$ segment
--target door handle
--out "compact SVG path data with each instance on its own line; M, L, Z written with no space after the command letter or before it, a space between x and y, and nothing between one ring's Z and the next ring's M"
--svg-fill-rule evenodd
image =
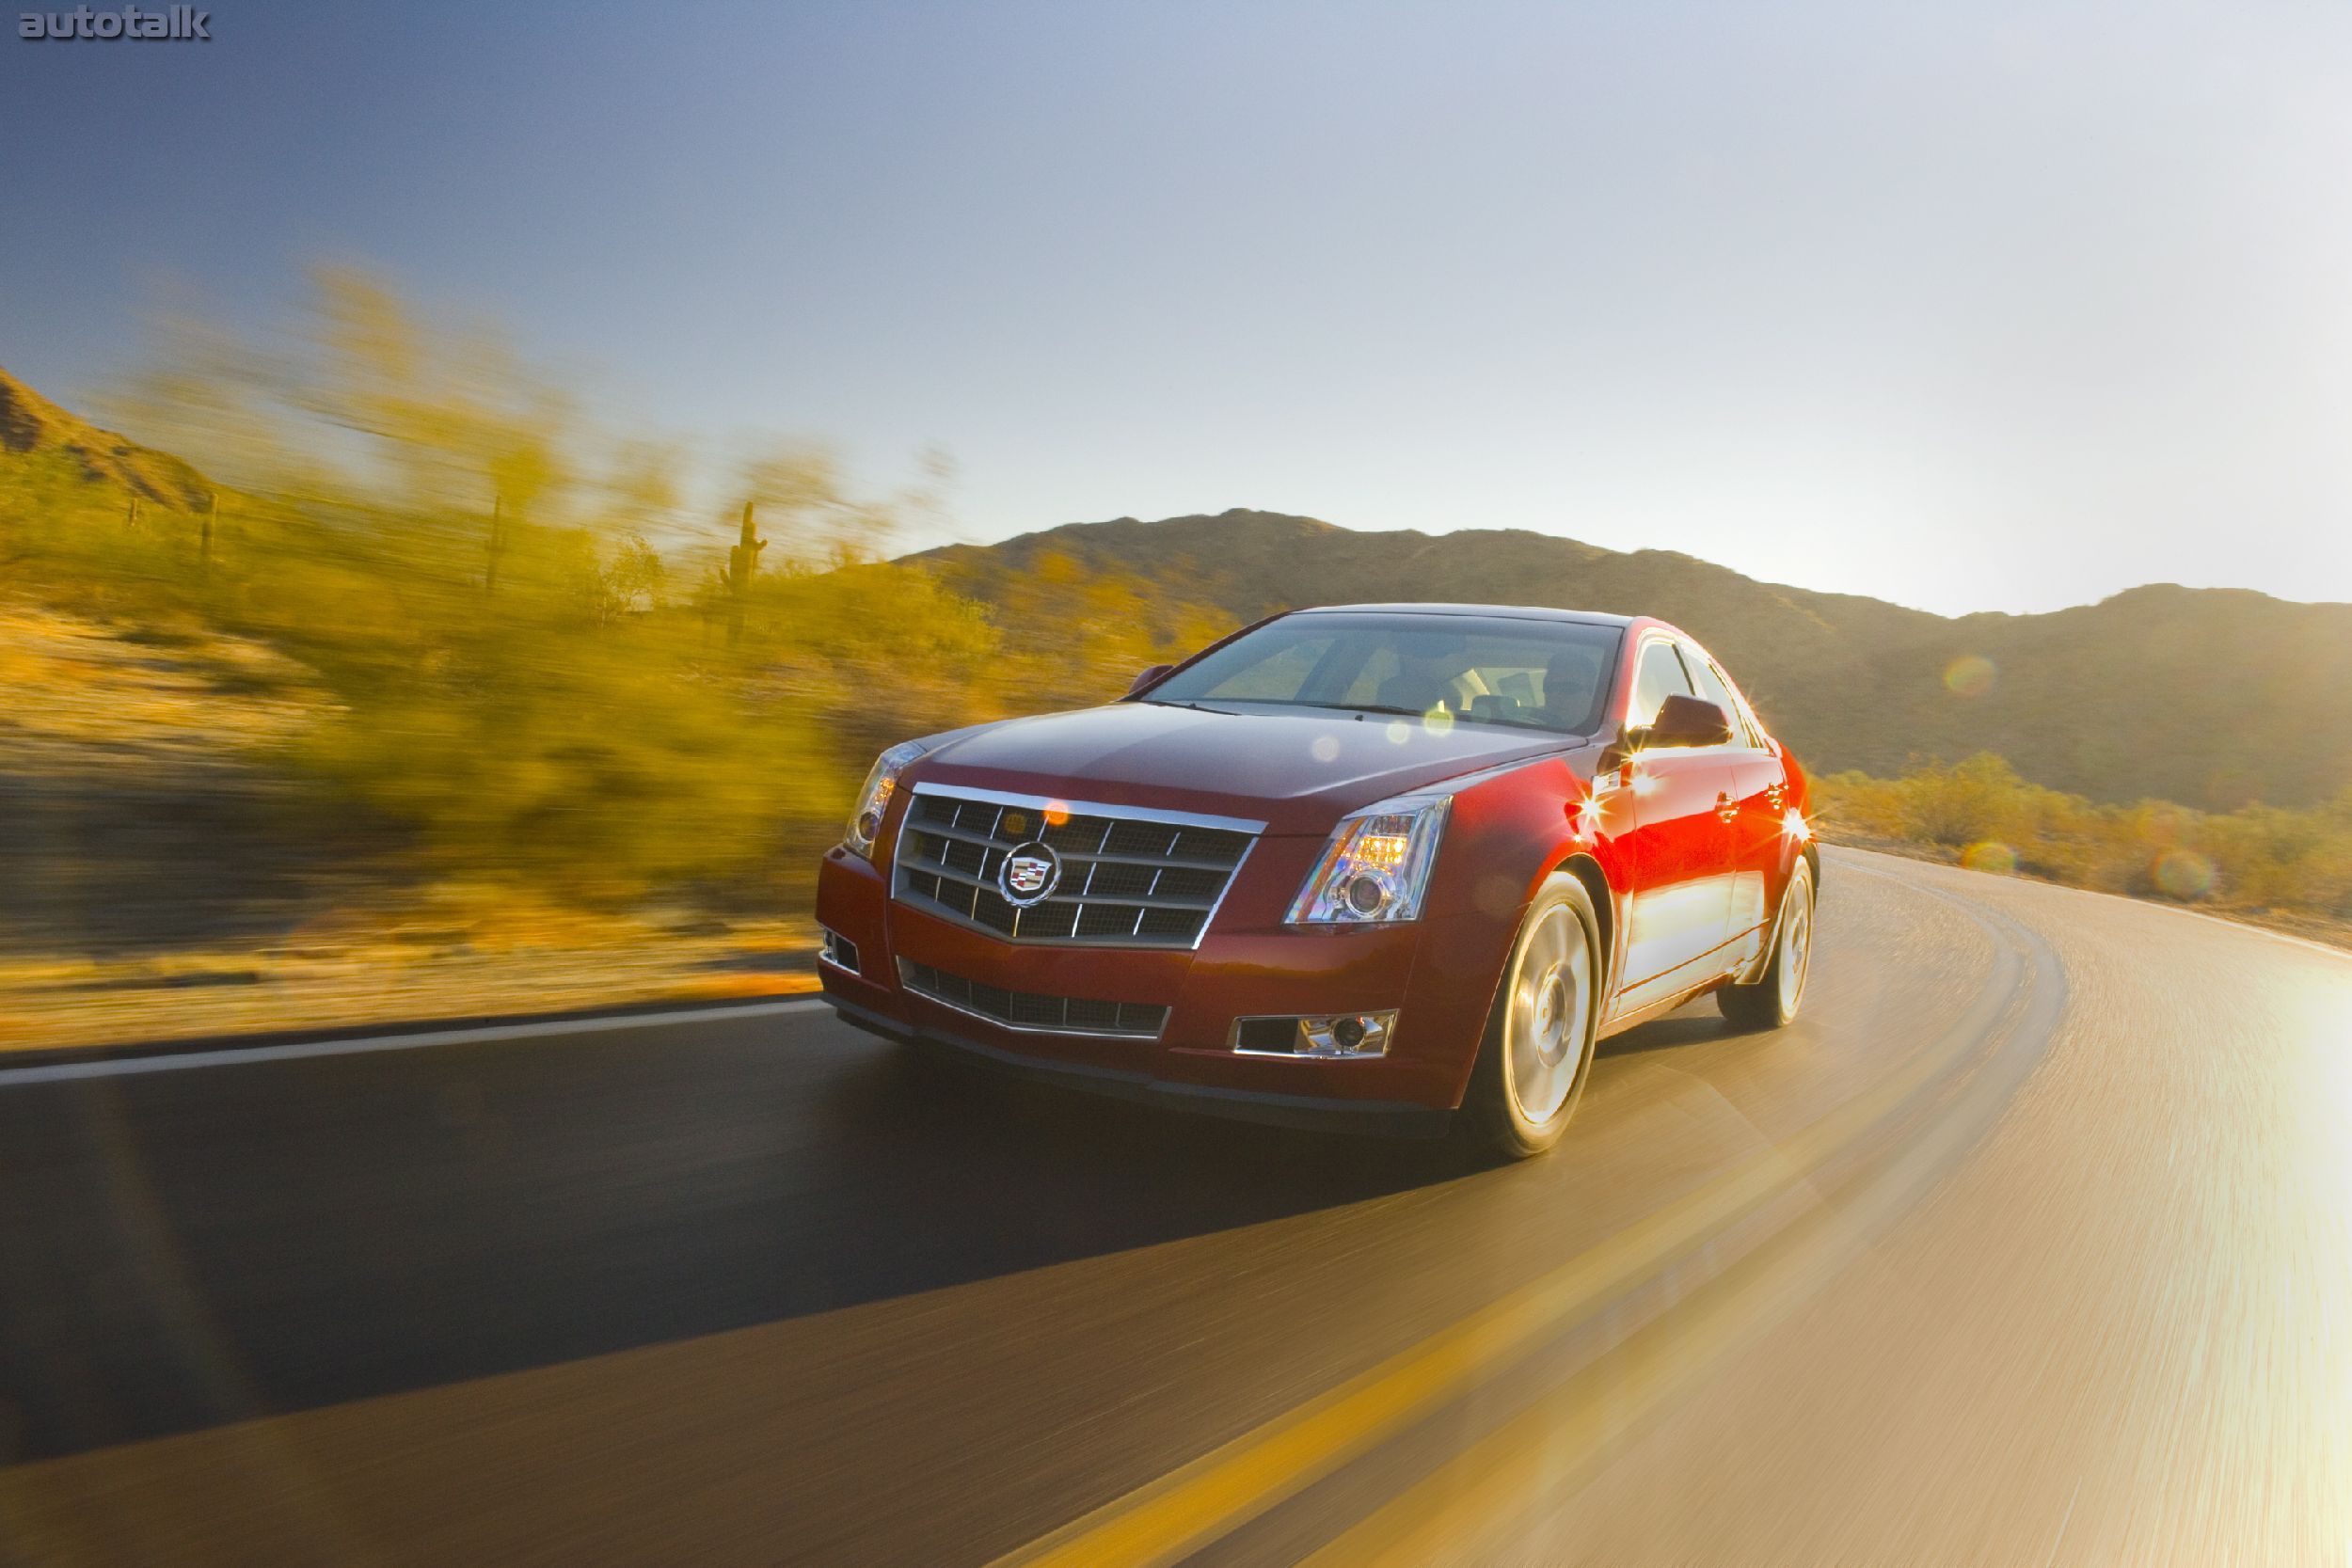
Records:
M1715 811L1718 817L1726 822L1731 822L1739 816L1740 808L1739 802L1728 791L1719 792Z

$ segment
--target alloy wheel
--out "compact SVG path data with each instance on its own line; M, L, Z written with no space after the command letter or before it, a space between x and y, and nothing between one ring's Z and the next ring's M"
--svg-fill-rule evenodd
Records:
M1783 1007L1793 1015L1809 974L1812 902L1809 879L1793 890L1781 940L1778 961L1780 965L1779 987Z
M1542 913L1521 945L1513 982L1505 1056L1511 1096L1516 1109L1529 1123L1540 1126L1557 1115L1573 1087L1580 1068L1593 998L1591 952L1581 924L1569 907L1557 904Z

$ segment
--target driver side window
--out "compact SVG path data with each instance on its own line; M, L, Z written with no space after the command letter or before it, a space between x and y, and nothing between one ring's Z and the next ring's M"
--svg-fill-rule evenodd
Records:
M1662 640L1653 640L1644 647L1637 666L1633 690L1626 723L1629 728L1648 726L1654 722L1666 698L1673 695L1697 695L1672 643Z

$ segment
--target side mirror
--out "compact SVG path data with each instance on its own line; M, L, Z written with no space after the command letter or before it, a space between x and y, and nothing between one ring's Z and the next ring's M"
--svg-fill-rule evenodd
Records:
M1169 673L1175 666L1166 663L1159 663L1146 668L1134 679L1126 694L1133 696L1155 683Z
M1728 716L1720 705L1691 695L1673 695L1665 698L1656 721L1645 729L1632 732L1638 749L1703 747L1726 744L1733 738Z

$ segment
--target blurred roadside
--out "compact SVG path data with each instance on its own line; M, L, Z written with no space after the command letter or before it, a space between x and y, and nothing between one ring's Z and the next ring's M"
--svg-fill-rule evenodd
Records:
M594 425L485 333L436 327L364 276L322 273L310 313L264 342L183 326L113 406L170 454L95 427L0 373L0 1051L794 990L812 985L806 912L816 867L873 754L894 741L970 723L1111 699L1141 667L1193 652L1246 617L1217 593L1330 603L1331 581L1281 589L1257 558L1088 560L1031 539L1015 565L888 554L937 495L857 496L821 449L768 443L714 481L724 503L689 504L678 446ZM1818 781L1823 836L2189 905L2344 942L2352 925L2352 788L2298 809L2101 803L2036 784L1983 753L1886 779L1842 771ZM1410 596L1463 596L1419 552L1395 565ZM1138 548L1175 533L1133 520L1102 528ZM1394 544L1288 518L1364 555Z
M1049 563L1005 602L985 606L885 550L935 499L920 488L878 499L852 494L820 448L756 443L720 480L724 505L691 505L678 447L591 425L559 388L516 364L490 333L434 326L362 276L323 272L310 313L267 341L237 341L184 325L167 333L152 368L110 405L173 454L98 428L0 373L0 1049L580 1006L662 997L765 994L811 985L805 911L817 865L875 752L910 735L1118 694L1136 672L1223 629L1142 582Z
M326 699L296 667L261 643L205 630L121 629L24 600L0 604L0 1052L364 1023L779 994L814 989L814 938L804 922L784 915L726 917L684 906L598 911L496 884L404 880L395 865L342 863L311 833L289 781L254 760L327 718Z

